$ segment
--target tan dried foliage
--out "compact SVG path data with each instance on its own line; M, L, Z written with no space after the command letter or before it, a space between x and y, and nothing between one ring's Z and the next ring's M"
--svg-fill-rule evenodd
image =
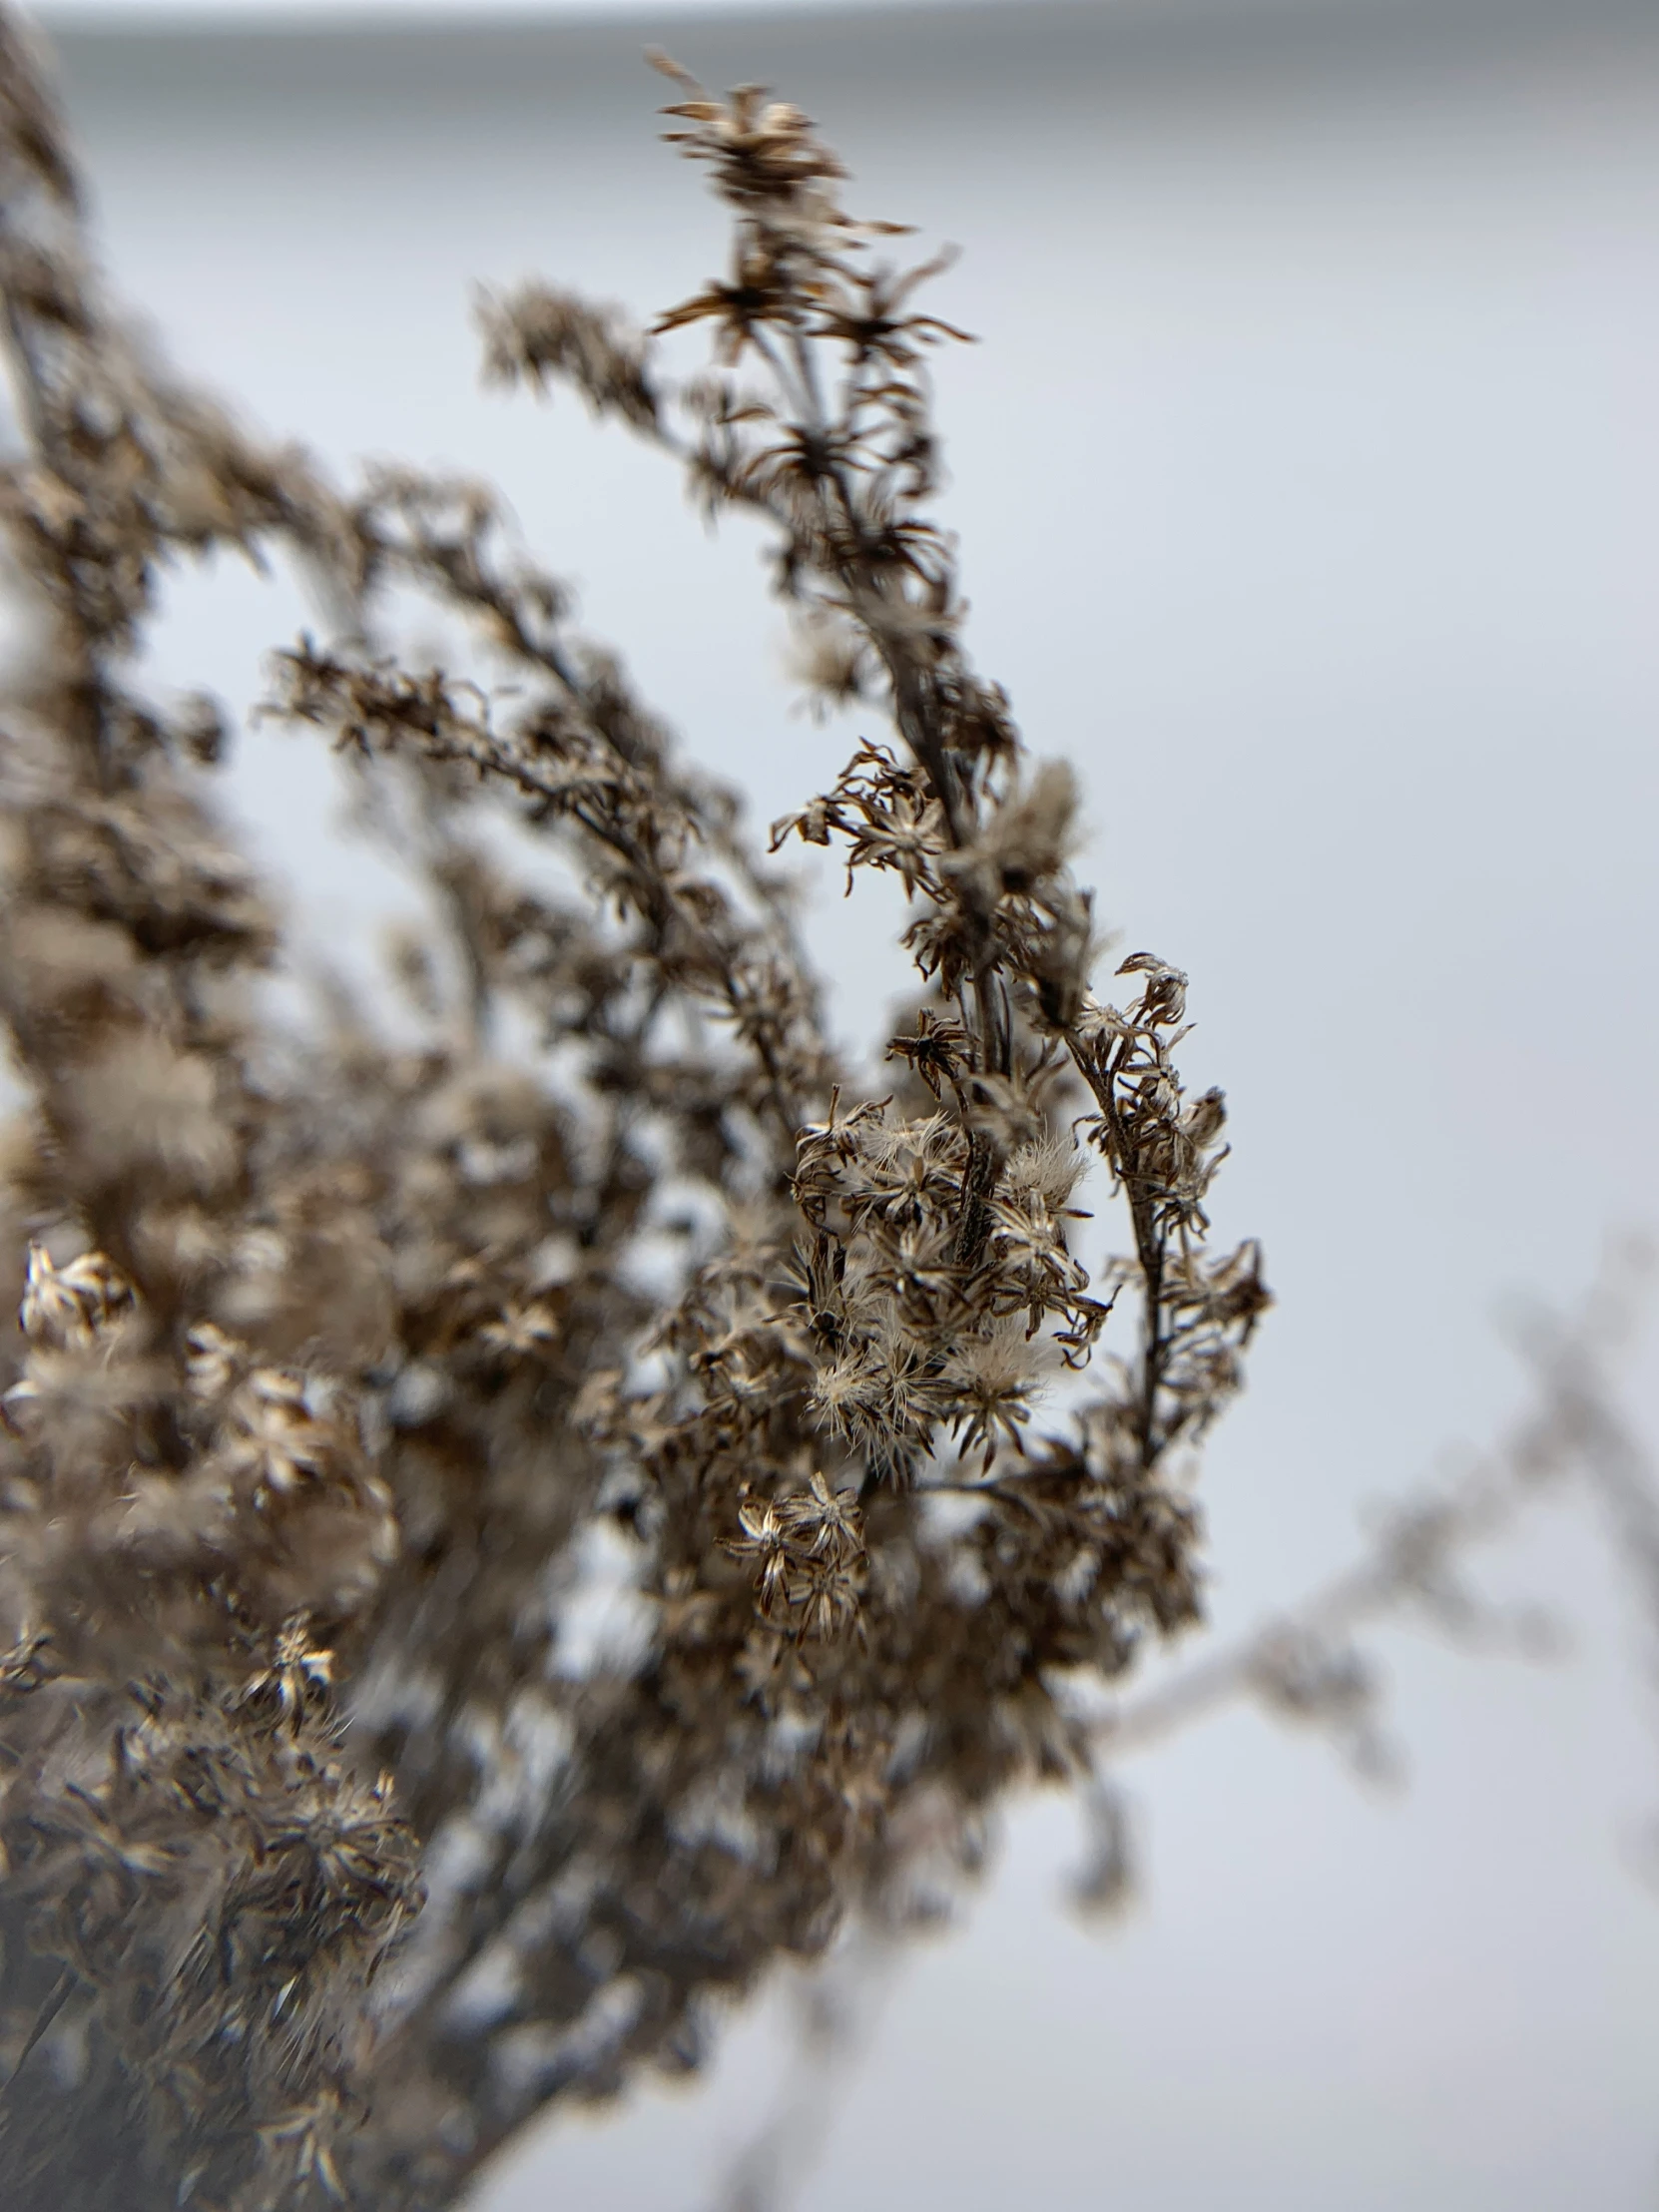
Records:
M783 881L749 841L734 795L690 766L477 485L384 469L343 493L296 450L263 448L135 341L89 261L77 177L36 54L0 10L0 278L24 450L0 475L0 523L42 645L4 703L1 1007L25 1101L3 1158L4 1249L23 1317L6 1359L0 1459L4 1906L0 2191L14 2210L449 2205L487 2155L553 2097L608 2094L638 2066L695 2064L713 2000L830 1942L845 1920L902 1927L975 1872L997 1800L1035 1777L1095 1782L1095 1738L1066 1685L1121 1675L1143 1639L1190 1623L1198 1603L1185 1456L1241 1382L1240 1355L1268 1301L1256 1246L1213 1252L1205 1206L1222 1150L1222 1096L1182 1087L1187 979L1149 953L1121 962L1115 1004L1095 995L1092 902L1068 872L1077 801L1069 771L1026 756L1003 695L964 656L954 553L928 512L939 469L924 360L958 333L914 304L935 264L893 267L890 228L844 212L841 167L799 111L751 89L714 100L671 66L677 139L732 212L731 272L658 319L659 332L706 325L714 364L679 384L618 312L535 287L481 305L489 375L564 383L670 455L709 510L762 516L812 684L888 727L777 830L900 880L919 997L878 1098L836 1062ZM355 779L362 820L424 887L431 926L398 949L406 1003L395 1038L339 999L285 1030L266 989L289 930L215 813L224 718L201 699L158 708L134 664L168 567L214 547L295 559L316 588L319 632L276 656L269 711L327 739ZM1074 1248L1072 1200L1091 1152L1122 1202L1127 1250L1092 1283ZM410 659L398 626L412 592L465 637L441 669ZM573 1625L603 1569L628 1630L583 1641ZM1041 1427L1045 1388L1094 1363L1067 1428ZM503 821L559 863L513 873Z

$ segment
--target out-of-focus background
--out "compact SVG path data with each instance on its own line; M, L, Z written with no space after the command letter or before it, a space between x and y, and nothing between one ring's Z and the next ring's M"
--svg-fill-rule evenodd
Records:
M1235 1149L1219 1193L1220 1232L1262 1234L1280 1301L1205 1474L1216 1622L1238 1628L1344 1562L1373 1502L1430 1477L1450 1447L1496 1434L1528 1386L1499 1327L1506 1299L1573 1303L1609 1230L1658 1220L1659 711L1659 19L1630 0L1248 0L656 10L236 9L200 0L164 19L128 5L49 9L114 271L186 367L344 468L375 453L449 464L503 481L531 538L700 755L746 787L763 823L827 782L846 741L794 715L753 537L707 538L668 469L580 411L478 392L468 287L540 273L652 313L715 271L721 218L654 137L653 40L718 86L763 77L809 107L856 171L853 205L963 246L936 304L982 336L937 366L977 659L1008 685L1033 748L1080 764L1102 916L1193 973L1192 1071L1229 1089ZM1058 1803L1021 1810L969 1926L908 1962L799 2184L802 2212L1000 2211L1632 2212L1659 2202L1659 1893L1639 1873L1659 1807L1659 1728L1643 1624L1582 1505L1545 1509L1480 1565L1490 1591L1549 1601L1572 1630L1566 1655L1546 1668L1387 1638L1404 1790L1364 1792L1325 1747L1238 1710L1133 1763L1145 1887L1121 1926L1082 1936L1056 1902L1076 1826ZM777 2000L735 2022L709 2080L554 2121L502 2165L478 2211L697 2212L760 2110L782 2059ZM317 950L354 964L402 893L331 836L328 772L300 740L251 730L235 784L253 838L294 886ZM226 570L179 580L158 672L254 701L261 654L307 619L297 593ZM844 1033L871 1040L896 971L880 947L893 910L823 881L815 909ZM1629 1397L1659 1434L1651 1356Z

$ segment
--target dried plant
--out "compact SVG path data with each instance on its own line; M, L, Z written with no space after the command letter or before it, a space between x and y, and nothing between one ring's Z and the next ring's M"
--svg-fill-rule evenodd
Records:
M11 588L35 639L4 700L1 998L22 1100L0 1167L4 1256L20 1301L0 1433L0 1694L4 1701L0 2171L9 2208L441 2207L550 2098L606 2096L641 2065L695 2066L715 2001L862 1927L925 1923L977 1869L995 1804L1035 1778L1101 1795L1102 1724L1074 1692L1198 1616L1191 1463L1268 1300L1256 1245L1212 1252L1205 1202L1224 1149L1222 1095L1183 1088L1186 977L1149 953L1118 963L1117 1005L1096 996L1094 912L1069 872L1076 795L1064 765L1028 759L1002 693L966 660L953 549L929 514L939 468L925 357L960 335L915 302L938 263L893 267L897 230L844 212L841 167L802 113L751 88L714 100L672 65L674 136L732 212L731 273L659 318L658 335L708 325L713 366L679 382L619 313L540 287L480 303L490 376L575 389L670 455L708 510L764 517L810 691L886 729L774 832L899 878L917 995L876 1097L829 1043L786 881L749 841L734 795L692 769L478 484L383 470L344 493L295 449L266 449L164 367L111 307L87 252L80 188L35 54L0 10L0 284L24 451L0 475ZM317 632L274 657L269 713L326 738L352 777L360 822L422 884L431 925L398 947L396 1024L335 996L295 1025L270 992L293 933L215 814L225 721L208 701L156 702L137 663L169 567L215 547L296 563L317 597ZM1127 1251L1091 1280L1074 1250L1072 1201L1092 1155L1121 1203ZM428 667L404 643L410 599L450 622L454 651ZM578 1633L608 1586L610 1632Z

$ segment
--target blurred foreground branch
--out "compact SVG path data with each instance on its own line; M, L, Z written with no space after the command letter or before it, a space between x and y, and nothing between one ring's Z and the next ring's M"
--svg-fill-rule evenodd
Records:
M1367 1765L1382 1756L1375 1725L1380 1690L1374 1670L1354 1641L1361 1632L1390 1618L1415 1616L1458 1640L1518 1630L1536 1642L1537 1617L1517 1622L1494 1613L1464 1577L1468 1555L1505 1534L1531 1503L1577 1479L1609 1503L1620 1560L1659 1633L1659 1494L1647 1456L1619 1413L1610 1372L1634 1334L1653 1257L1644 1244L1627 1243L1612 1251L1576 1319L1562 1325L1534 1316L1524 1331L1522 1350L1538 1395L1532 1411L1448 1488L1386 1507L1360 1559L1289 1611L1200 1659L1142 1695L1119 1702L1094 1722L1094 1740L1106 1762L1129 1756L1242 1696L1286 1717L1328 1727Z

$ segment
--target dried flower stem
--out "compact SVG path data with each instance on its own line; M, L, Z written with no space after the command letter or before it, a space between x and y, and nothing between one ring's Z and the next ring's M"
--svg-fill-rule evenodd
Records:
M1024 1781L1089 1782L1089 1746L1056 1686L1082 1668L1108 1680L1197 1614L1195 1512L1168 1475L1241 1382L1240 1354L1267 1302L1255 1246L1210 1258L1203 1201L1220 1158L1221 1095L1187 1098L1177 1068L1185 978L1141 954L1123 1011L1091 993L1092 903L1068 872L1076 795L1064 768L1027 763L1003 696L962 654L954 553L926 510L939 470L922 354L957 331L911 302L938 263L896 273L838 202L841 167L799 112L750 90L712 101L671 65L679 136L733 212L734 269L658 322L714 328L713 369L677 385L617 312L536 287L482 303L489 374L568 384L678 457L709 509L763 512L824 700L858 699L891 730L778 830L901 878L919 995L886 1098L862 1097L830 1051L788 891L746 838L736 798L691 768L480 486L382 469L347 496L296 450L264 450L130 339L93 270L72 163L32 50L0 8L0 292L29 451L0 472L0 518L39 623L39 663L0 713L0 1003L28 1106L0 1161L0 1250L25 1318L0 1375L0 1696L8 1714L0 2053L0 2185L19 2212L361 2206L435 2212L551 2097L607 2095L643 2064L695 2065L711 1999L752 1987L781 1955L823 1955L850 1917L911 1926L977 1873L995 1804ZM365 828L410 869L431 917L395 948L412 1046L337 992L307 1026L281 1027L260 986L294 936L216 819L225 720L208 702L154 703L136 664L169 564L217 546L301 566L324 631L275 658L269 712L333 742ZM1078 1108L1128 1207L1131 1249L1094 1286L1070 1244ZM1102 1353L1103 1380L1068 1434L1040 1435L1046 1378ZM440 668L415 662L405 637L410 596L460 633ZM604 1577L628 1632L582 1644L583 1609ZM1142 1311L1140 1348L1117 1356L1108 1333L1120 1294Z

